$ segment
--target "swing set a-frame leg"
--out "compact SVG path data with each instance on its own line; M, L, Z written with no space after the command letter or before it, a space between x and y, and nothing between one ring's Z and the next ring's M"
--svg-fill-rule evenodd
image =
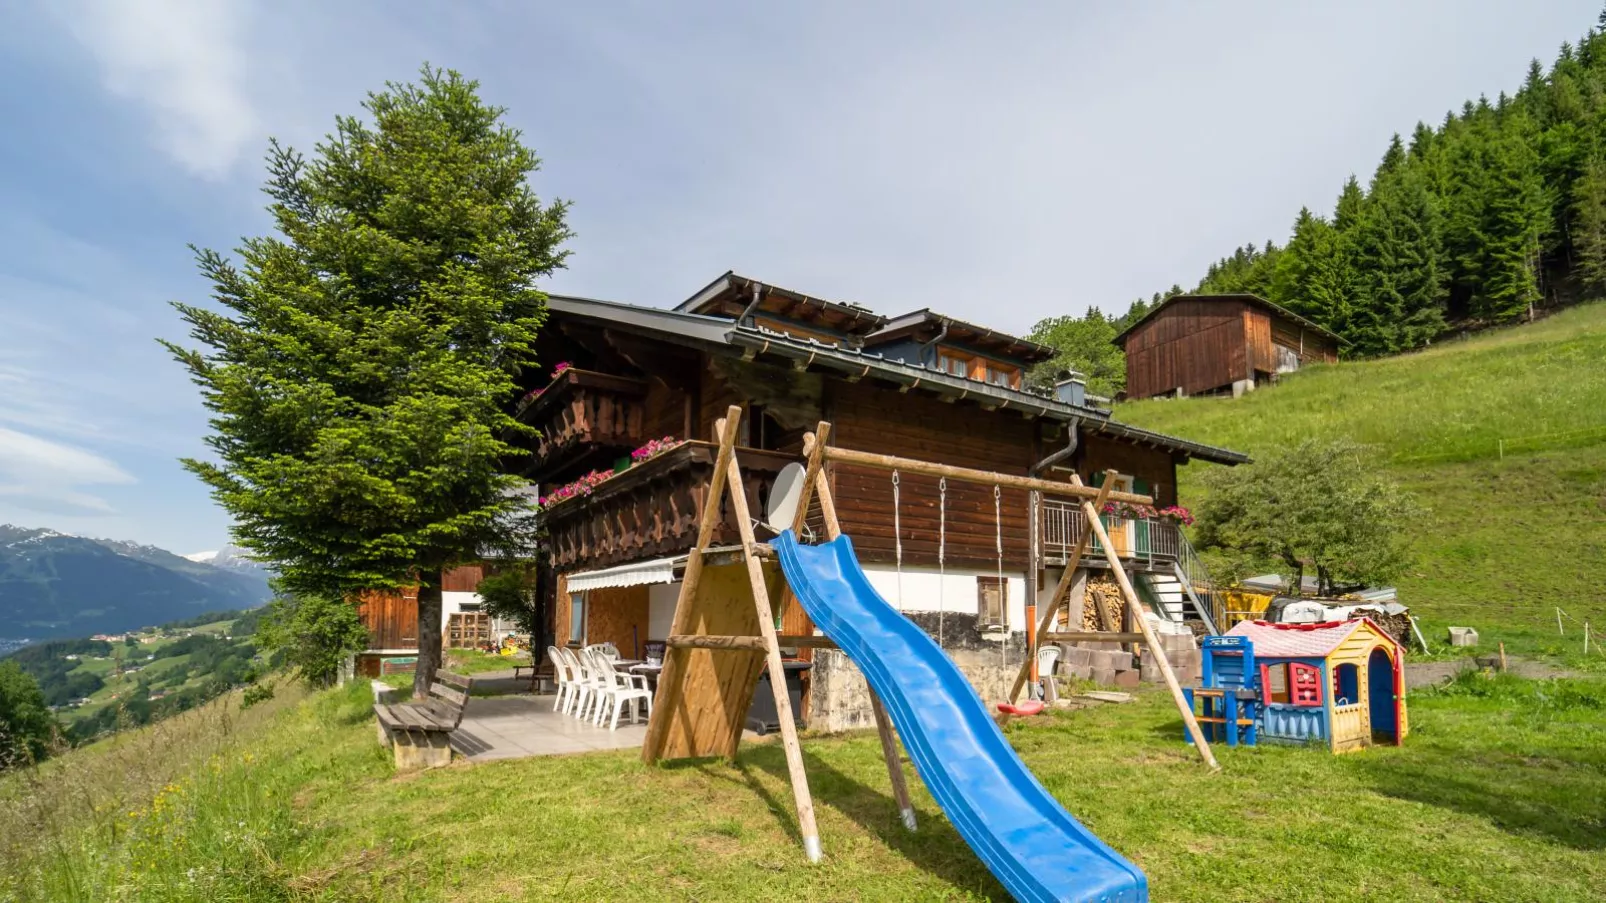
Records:
M792 525L793 534L800 534L805 523L811 499L818 496L827 538L833 540L842 535L828 478L823 469L825 443L830 436L831 424L821 420L814 433L805 434L803 451L807 461L800 500ZM871 705L894 797L904 825L910 831L916 830L917 824L892 722L877 694L870 688Z

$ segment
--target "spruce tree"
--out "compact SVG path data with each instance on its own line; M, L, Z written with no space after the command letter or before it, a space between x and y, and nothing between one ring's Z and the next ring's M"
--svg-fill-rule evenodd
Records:
M207 440L217 460L185 460L235 520L234 540L274 565L287 593L348 600L361 591L418 583L419 655L414 688L422 696L440 663L440 570L481 557L484 545L505 542L524 506L503 463L519 453L507 440L525 431L510 415L520 371L533 365L533 343L546 308L536 282L563 264L566 203L542 204L526 182L540 162L503 120L503 110L480 101L476 82L426 66L418 84L390 84L364 102L370 121L344 116L310 159L273 143L266 190L278 234L244 240L238 267L216 251L198 251L199 266L226 312L177 303L202 351L164 343L200 386L214 432Z
M1441 248L1436 206L1420 173L1403 169L1377 182L1355 234L1355 260L1358 290L1346 336L1359 354L1380 354L1412 349L1427 343L1443 329Z
M1573 191L1573 242L1576 255L1578 281L1588 297L1606 297L1606 158L1596 156L1588 162Z
M1296 221L1292 238L1278 260L1272 290L1277 302L1327 328L1337 332L1346 327L1351 314L1349 308L1354 286L1350 263L1341 247L1337 230L1323 218L1303 208Z
M1473 315L1494 322L1507 322L1524 316L1541 297L1539 283L1542 242L1548 232L1552 209L1534 148L1519 131L1496 137L1489 146L1487 180L1480 217L1482 241L1479 285L1473 297Z

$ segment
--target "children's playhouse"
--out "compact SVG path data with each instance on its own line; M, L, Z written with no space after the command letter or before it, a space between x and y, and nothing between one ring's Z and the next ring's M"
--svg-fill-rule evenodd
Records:
M1225 635L1204 640L1202 686L1188 693L1203 709L1199 719L1211 737L1236 745L1240 738L1253 745L1259 739L1301 743L1324 743L1336 754L1380 743L1401 744L1408 731L1403 674L1403 648L1369 618L1310 624L1274 624L1262 621L1244 621Z

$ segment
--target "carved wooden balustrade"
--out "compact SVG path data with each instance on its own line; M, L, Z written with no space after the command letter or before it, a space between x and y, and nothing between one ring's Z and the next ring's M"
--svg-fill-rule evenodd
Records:
M518 420L539 430L526 473L535 479L584 464L586 458L609 459L638 447L647 440L644 430L646 383L642 380L574 368L562 372L537 396L518 412Z
M560 573L577 569L589 570L681 553L694 546L698 529L698 518L714 467L717 445L693 440L614 475L596 487L590 495L573 497L550 505L542 513L553 568ZM741 448L735 453L742 470L749 508L756 517L766 510L768 495L776 474L787 464L799 460L795 455ZM713 539L716 545L740 542L727 498Z

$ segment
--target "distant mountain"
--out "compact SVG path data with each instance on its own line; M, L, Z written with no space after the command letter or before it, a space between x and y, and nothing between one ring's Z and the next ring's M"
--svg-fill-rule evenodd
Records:
M250 608L265 603L271 596L264 569L222 566L189 559L155 547L125 541L88 539L50 530L0 525L0 641L83 636L98 633L120 633L131 629L193 617L204 612Z
M226 545L220 550L197 552L181 556L191 562L207 564L221 569L250 573L272 573L264 564L250 557L246 550L234 545Z

